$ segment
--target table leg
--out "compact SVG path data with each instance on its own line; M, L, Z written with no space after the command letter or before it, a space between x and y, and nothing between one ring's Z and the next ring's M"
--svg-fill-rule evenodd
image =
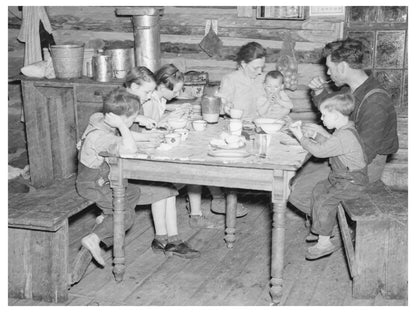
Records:
M226 232L225 238L226 244L228 248L232 248L235 241L236 240L235 235L236 216L237 210L237 195L235 190L231 189L227 189L226 202L226 223L225 234Z
M125 271L125 265L124 242L125 237L124 222L125 200L125 187L122 185L113 187L113 196L114 204L113 202L114 210L113 216L114 230L114 243L113 247L114 259L114 264L113 273L117 282L121 282L123 279Z
M285 235L285 213L287 201L289 193L289 187L288 187L290 178L293 177L294 173L283 171L283 182L282 180L282 176L275 176L273 183L272 200L273 208L272 241L271 266L271 286L270 293L273 304L279 304L282 298L283 286L284 251Z
M117 282L121 282L123 279L125 271L125 259L124 246L125 232L124 223L125 201L125 191L127 183L126 179L123 179L122 164L122 160L115 157L104 158L109 165L110 169L109 177L110 185L113 192L113 228L114 234L113 241L113 260L114 264L113 273Z

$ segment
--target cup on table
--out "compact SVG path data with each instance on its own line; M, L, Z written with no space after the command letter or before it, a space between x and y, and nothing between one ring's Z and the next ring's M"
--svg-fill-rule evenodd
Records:
M178 133L170 133L165 135L165 143L166 143L173 146L178 146L181 141L181 135Z
M232 135L236 135L240 136L242 131L242 120L238 119L230 119L229 124L229 130Z
M203 120L195 120L192 122L193 128L197 131L204 131L207 126L207 121Z
M236 119L241 119L243 114L243 110L234 108L231 108L230 110L230 114L231 118Z
M180 135L181 141L185 141L187 138L189 134L189 130L187 129L177 129L173 131L175 132L173 133L178 133Z
M263 158L264 158L267 156L268 152L268 148L270 144L271 139L271 135L269 134L256 134L255 141L255 153L259 156Z

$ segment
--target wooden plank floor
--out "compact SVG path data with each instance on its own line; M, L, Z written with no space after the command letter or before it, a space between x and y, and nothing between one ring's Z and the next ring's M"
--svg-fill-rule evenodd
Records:
M269 194L253 192L239 195L239 201L251 209L246 217L237 219L237 240L233 249L227 249L224 242L224 234L222 229L210 229L196 230L189 227L184 197L178 197L178 225L181 237L202 253L200 258L190 260L153 254L150 246L154 233L149 206L136 209L136 219L133 227L126 236L126 257L127 267L123 282L116 284L111 271L111 250L106 251L105 257L107 264L105 268L98 268L93 262L89 267L84 278L70 289L69 300L62 304L53 304L28 300L9 299L9 306L44 305L91 306L111 306L115 305L140 306L254 306L270 306L269 286L270 272L271 216ZM307 246L303 239L307 233L302 217L288 209L285 241L286 247L284 291L282 305L291 306L339 306L362 305L376 306L393 305L407 305L407 300L387 300L380 296L370 300L358 300L352 298L351 283L343 250L339 250L329 257L314 261L305 261L304 254ZM80 238L88 233L95 221L96 210L92 210L71 219L70 227L70 256L73 260L80 245ZM209 212L209 200L203 199L203 212ZM217 219L224 218L220 214Z

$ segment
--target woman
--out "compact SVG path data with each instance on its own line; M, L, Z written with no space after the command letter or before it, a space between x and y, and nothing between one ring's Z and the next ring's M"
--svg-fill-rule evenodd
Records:
M238 66L237 70L224 76L221 82L220 88L218 96L221 97L225 112L229 113L230 108L237 108L243 110L243 118L255 118L257 115L256 102L259 97L265 95L263 86L264 80L263 70L265 63L266 50L258 42L250 42L240 48L239 52L237 53L236 60Z
M252 119L257 117L257 110L256 103L259 98L266 96L263 85L264 79L263 70L265 63L266 50L258 42L250 42L241 47L236 56L236 61L238 66L237 70L224 76L221 82L220 89L218 95L221 99L224 110L228 115L231 108L237 108L243 110L242 118L248 118ZM217 188L209 187L213 198L211 210L217 213L225 213L225 207L226 205L223 193ZM249 211L240 204L237 205L237 217L244 217Z

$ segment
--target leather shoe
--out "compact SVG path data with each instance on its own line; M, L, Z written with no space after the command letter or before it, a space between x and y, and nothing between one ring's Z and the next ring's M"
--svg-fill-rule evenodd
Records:
M154 238L151 244L152 251L157 254L158 253L163 253L165 249L167 241L163 242L162 241L155 239Z
M165 255L169 256L176 255L176 256L188 259L196 258L200 257L200 252L196 250L191 248L186 242L178 241L174 241L176 242L169 242L165 247Z
M331 254L336 251L342 246L340 245L335 245L331 243L327 246L322 248L323 247L318 247L318 244L315 245L309 248L308 249L305 258L309 260L313 260L318 259Z
M225 214L226 208L226 201L224 197L214 197L211 202L211 211L215 213L221 214ZM238 218L246 216L248 213L248 209L244 207L241 203L237 203L237 210L236 217Z
M88 267L92 260L92 255L89 250L82 246L76 257L74 261L74 263L73 270L71 275L71 279L69 282L70 285L72 285L79 282L85 273Z

